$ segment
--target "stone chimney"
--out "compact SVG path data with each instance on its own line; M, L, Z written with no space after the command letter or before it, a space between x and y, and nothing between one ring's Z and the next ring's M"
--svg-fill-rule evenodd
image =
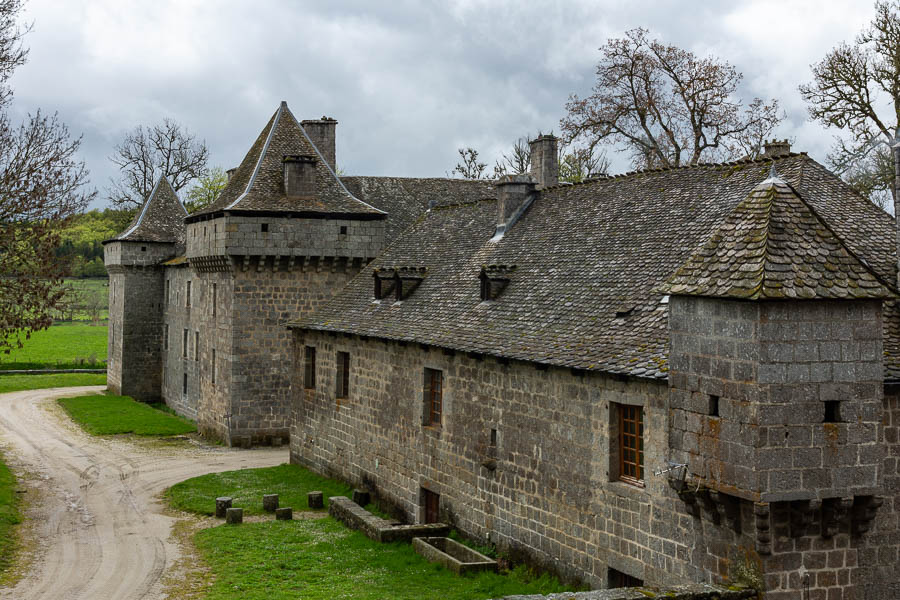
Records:
M227 181L230 181L237 169L237 167L227 169L226 172Z
M557 138L552 135L539 135L537 138L529 142L531 151L531 174L539 188L557 185L559 169L558 164L558 155Z
M774 139L770 141L764 141L764 150L762 157L767 158L771 158L790 154L791 150L791 145L788 139L780 140Z
M506 175L500 178L495 185L499 195L497 223L495 237L502 236L514 223L529 205L534 196L535 184L532 176L524 174Z
M283 160L283 172L285 195L292 196L311 197L317 195L317 180L316 171L317 157L310 155L284 155Z
M321 154L332 169L336 170L335 134L337 122L335 119L324 116L320 119L314 120L303 120L301 124L312 141Z

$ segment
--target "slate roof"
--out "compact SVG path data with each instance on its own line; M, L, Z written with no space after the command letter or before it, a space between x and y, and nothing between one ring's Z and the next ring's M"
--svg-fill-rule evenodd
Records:
M497 192L491 180L470 180L443 178L416 178L353 176L345 176L340 179L350 192L356 197L367 203L388 213L385 240L391 240L407 228L429 208L476 201L488 198L497 198Z
M162 242L183 243L185 238L184 219L187 215L187 211L179 200L175 191L166 178L160 177L157 181L150 195L127 228L123 232L104 243L115 241L150 242Z
M235 171L217 200L209 206L189 216L188 222L201 219L205 216L225 211L246 213L251 212L318 213L341 216L345 218L384 218L384 212L354 197L343 185L287 106L286 102L282 102ZM284 187L282 160L285 155L313 155L318 157L316 164L316 195L309 197L286 196Z
M886 298L894 296L879 280L877 276L854 256L791 187L773 173L771 177L760 184L729 214L713 234L661 288L665 293L739 299L801 299L805 298L836 299Z
M296 327L423 343L447 348L568 367L654 378L667 377L667 305L660 287L705 244L762 180L767 178L772 159L639 172L571 186L547 188L522 217L500 240L492 241L498 202L491 200L435 208L418 221L320 310L290 325ZM802 201L775 223L811 215L827 226L823 231L805 229L830 244L836 239L843 243L828 249L842 256L840 248L858 258L882 282L896 282L894 219L854 192L822 166L804 155L791 154L773 159L778 173ZM412 295L400 303L373 300L373 270L385 266L426 267L429 273ZM495 301L480 302L479 275L484 264L516 266L508 286ZM886 302L885 348L900 346L900 329L890 320L900 313L890 300Z

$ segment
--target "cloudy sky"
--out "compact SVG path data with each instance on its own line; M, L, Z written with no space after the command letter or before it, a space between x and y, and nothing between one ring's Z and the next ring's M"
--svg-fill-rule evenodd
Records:
M687 0L526 2L522 0L340 1L29 0L23 18L35 24L27 39L29 62L14 75L15 111L20 116L37 108L58 112L74 133L83 135L82 155L100 192L116 172L107 158L127 130L171 117L207 141L213 166L235 167L282 99L300 119L327 115L337 119L337 162L346 173L366 175L444 176L457 161L456 148L475 146L489 163L520 136L558 129L569 93L588 94L593 83L599 45L633 27L647 27L658 38L704 55L713 54L731 62L745 75L740 91L743 97L779 98L788 116L776 134L795 139L795 147L823 161L833 134L810 122L796 86L811 79L809 66L840 41L849 41L873 18L872 2L856 0ZM614 171L628 170L626 156L612 154Z

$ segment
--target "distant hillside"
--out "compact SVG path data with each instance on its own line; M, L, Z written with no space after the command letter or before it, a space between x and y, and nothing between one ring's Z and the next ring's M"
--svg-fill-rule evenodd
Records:
M71 277L106 277L107 273L103 264L103 241L112 237L123 230L134 216L134 210L95 209L75 217L70 226L62 233L62 243L57 252L57 257L70 263L70 272Z

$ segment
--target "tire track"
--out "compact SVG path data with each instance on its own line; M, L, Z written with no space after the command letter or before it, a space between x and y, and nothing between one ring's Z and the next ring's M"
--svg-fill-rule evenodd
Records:
M29 571L14 588L0 588L0 599L37 600L66 598L72 600L162 598L161 581L166 570L178 557L178 548L170 538L174 518L164 515L156 496L165 488L184 479L209 472L280 464L288 459L287 449L236 450L221 448L152 448L123 439L90 437L77 428L54 406L53 398L100 391L101 386L18 392L0 395L0 441L9 447L15 463L41 476L38 485L46 491L42 505L29 507L27 518L33 519L40 550Z

